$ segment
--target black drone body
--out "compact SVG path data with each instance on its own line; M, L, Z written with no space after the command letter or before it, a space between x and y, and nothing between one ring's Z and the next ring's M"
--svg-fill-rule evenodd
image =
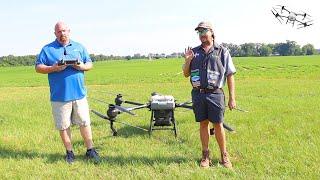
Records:
M271 11L272 13L281 24L285 21L287 25L288 23L291 24L292 24L293 28L296 22L298 23L297 26L298 29L313 25L313 20L310 19L311 16L308 14L304 12L302 13L297 13L293 11L288 10L286 6L280 5L275 6L277 7L273 7Z
M174 97L170 95L161 95L156 93L152 93L149 102L145 103L146 104L130 101L124 100L122 95L118 94L115 99L115 104L109 104L107 111L105 115L95 110L90 110L95 114L101 118L105 119L110 121L110 127L113 133L113 136L117 136L118 132L114 127L114 123L119 123L127 125L141 130L146 131L151 135L153 130L170 130L174 131L175 137L177 137L177 126L175 117L174 112L176 108L183 108L192 110L191 101L180 103L176 103ZM144 108L148 109L151 113L150 124L149 129L141 128L143 127L134 126L128 123L116 120L118 115L124 112L132 115L136 115L131 111L139 109L143 109ZM224 123L223 127L230 131L234 131L233 129ZM132 107L126 107L120 106L124 103L134 105L136 105ZM97 99L91 98L98 101L103 102L103 101Z

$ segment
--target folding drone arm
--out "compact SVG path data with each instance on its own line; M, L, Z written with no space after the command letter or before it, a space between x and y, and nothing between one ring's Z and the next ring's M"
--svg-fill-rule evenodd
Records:
M126 108L130 111L144 108L148 108L151 106L148 104L142 104L144 105L134 106L136 107L132 107Z

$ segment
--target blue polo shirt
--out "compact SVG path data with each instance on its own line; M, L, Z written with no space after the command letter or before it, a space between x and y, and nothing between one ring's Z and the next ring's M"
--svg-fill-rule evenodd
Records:
M190 65L190 81L193 87L198 88L207 88L211 89L218 88L222 88L226 82L226 78L228 75L236 73L236 70L229 52L226 48L216 43L214 44L207 54L201 45L192 49L194 53L194 57Z
M84 80L84 72L76 69L71 66L67 66L65 70L58 72L53 72L48 74L48 78L50 89L50 100L53 101L66 102L81 99L86 96L86 90ZM90 56L85 48L79 43L70 40L69 44L65 46L62 45L56 40L49 44L45 45L42 49L36 60L35 65L43 64L49 66L56 64L59 60L66 59L78 59L84 63L91 62Z

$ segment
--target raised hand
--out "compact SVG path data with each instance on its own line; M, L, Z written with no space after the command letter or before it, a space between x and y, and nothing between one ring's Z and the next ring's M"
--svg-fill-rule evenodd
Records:
M191 61L192 60L194 56L194 52L193 52L191 47L189 47L185 49L185 61Z

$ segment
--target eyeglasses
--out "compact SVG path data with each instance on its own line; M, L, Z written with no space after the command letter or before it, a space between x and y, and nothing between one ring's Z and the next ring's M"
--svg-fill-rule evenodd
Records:
M206 34L209 30L210 29L199 29L197 33L201 36Z

